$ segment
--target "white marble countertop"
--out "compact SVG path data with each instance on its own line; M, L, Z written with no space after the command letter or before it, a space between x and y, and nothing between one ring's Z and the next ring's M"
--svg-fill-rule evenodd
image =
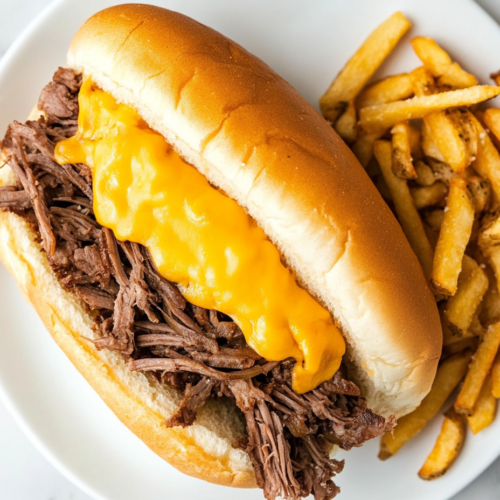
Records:
M4 406L0 402L0 499L5 500L92 500L89 496L73 485L52 466L36 449L22 432ZM0 58L14 40L27 25L52 0L0 0L0 18L2 22L0 33ZM469 500L473 499L496 500L500 497L500 458L472 484L456 496L452 500ZM492 15L500 22L500 0L476 0Z

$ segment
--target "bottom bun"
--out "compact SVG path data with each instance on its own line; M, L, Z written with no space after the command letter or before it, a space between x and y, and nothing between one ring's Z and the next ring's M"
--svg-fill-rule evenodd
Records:
M26 300L32 304L53 338L78 370L120 420L155 453L185 474L217 484L236 487L256 487L254 471L247 453L231 446L245 431L244 419L233 402L210 400L199 410L194 424L186 428L167 428L163 422L177 410L182 397L178 391L158 382L153 376L129 370L120 354L109 351L97 351L86 338L96 338L92 328L93 318L80 299L62 288L37 240L37 236L25 220L11 212L0 212L0 258L17 282ZM13 174L9 167L4 167L0 172L0 185L14 184Z

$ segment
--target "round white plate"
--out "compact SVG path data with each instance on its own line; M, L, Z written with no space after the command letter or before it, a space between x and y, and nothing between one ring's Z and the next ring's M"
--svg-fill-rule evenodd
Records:
M257 490L234 490L213 485L182 475L156 456L122 425L91 389L56 346L32 309L25 304L13 281L0 266L0 309L2 345L0 352L0 396L24 430L46 457L82 489L97 498L109 500L212 499L262 499L262 493ZM402 10L415 24L409 36L418 34L435 37L465 67L487 82L489 73L499 69L500 28L476 4L468 0L314 0L254 0L250 1L214 0L162 0L154 3L185 13L229 36L263 59L288 80L314 105L333 77L370 31L395 10ZM442 479L429 483L419 480L416 474L432 446L440 425L439 418L390 461L382 463L376 458L378 443L373 441L362 448L340 455L346 458L346 469L338 478L343 500L369 498L373 500L443 500L450 497L480 474L500 453L500 419L477 437L468 436L465 448L451 471ZM93 13L116 2L105 0L66 0L56 2L38 18L8 52L0 67L0 130L2 134L9 122L25 118L58 65L64 65L66 48L79 25ZM383 67L380 74L411 69L419 63L406 42L402 45Z

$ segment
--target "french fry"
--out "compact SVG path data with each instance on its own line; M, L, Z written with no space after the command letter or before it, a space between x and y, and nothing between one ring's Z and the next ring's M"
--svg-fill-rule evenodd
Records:
M409 98L413 95L413 90L410 78L408 74L401 74L388 77L366 88L358 97L356 101L357 107L359 108L396 101Z
M434 77L438 78L438 84L458 88L464 88L473 86L478 84L477 78L463 70L456 62L454 63L451 58L433 39L424 37L416 37L410 41L413 48L419 58Z
M432 95L416 96L411 99L362 108L359 110L360 122L360 126L368 132L389 129L397 123L417 118L421 118L435 111L442 111L446 109L464 106L470 106L490 99L500 94L500 87L478 85L464 89L450 91Z
M496 399L500 398L500 353L497 353L497 355L491 369L492 390L492 394Z
M438 147L434 137L432 131L428 125L423 121L422 124L422 148L425 156L429 158L426 160L433 159L441 163L445 164L445 159ZM453 172L449 167L448 165L448 169Z
M415 96L425 96L434 94L438 93L438 89L434 78L430 72L423 66L417 68L409 73L410 80L412 87Z
M449 193L439 237L435 252L431 277L432 282L437 291L445 295L454 295L457 289L457 283L466 246L469 241L474 220L474 208L467 191L467 184L465 180L457 177L451 180Z
M445 197L448 191L445 185L441 182L437 182L430 186L423 186L412 188L410 190L415 206L418 210L435 205L442 201Z
M391 143L387 141L376 141L374 147L374 151L375 155L383 174L384 179L391 193L398 219L409 242L421 264L425 275L429 278L432 268L433 252L424 229L423 224L413 202L409 189L405 180L396 177L392 171L392 152Z
M411 126L407 123L400 123L391 128L392 140L392 170L395 175L403 179L415 179L417 176L412 160L412 155L410 142Z
M489 286L487 291L481 303L480 310L480 319L481 323L487 326L500 320L500 295L495 274L490 266L485 266L485 271L488 276Z
M471 114L471 118L477 130L478 138L478 147L475 161L472 163L472 167L477 171L479 175L489 180L492 191L495 195L496 201L500 201L500 153L495 147L493 143L478 119Z
M470 328L474 315L482 299L488 288L489 283L486 274L476 261L465 254L462 264L462 270L459 277L457 290L455 294L448 299L445 314L447 320L452 331L461 336L464 336Z
M353 101L350 101L347 106L344 112L336 122L334 126L335 129L342 139L349 144L355 141L357 136L357 120L356 109Z
M379 459L386 460L398 452L400 448L421 431L430 420L436 416L452 392L460 382L464 376L471 358L471 351L466 351L449 358L442 362L439 367L431 390L423 400L419 407L411 413L399 419L397 427L390 433L384 434L381 440L379 455Z
M421 479L428 480L433 480L444 475L451 466L459 454L463 446L465 435L465 419L451 408L446 412L440 433L434 447L418 474Z
M488 108L484 113L482 117L485 124L488 128L491 131L498 141L500 141L500 108Z
M477 152L477 132L466 110L459 108L457 109L447 110L430 114L423 119L425 124L444 160L455 172L460 173L471 163Z
M488 207L490 202L491 188L489 182L485 179L476 175L473 175L467 179L467 183L470 195L473 201L476 213L484 212Z
M373 31L367 38L334 80L327 91L320 99L320 105L323 115L334 123L348 102L353 101L377 69L391 52L403 35L407 32L411 25L407 18L400 12L396 12Z
M352 146L352 150L358 159L361 165L365 168L368 166L373 157L374 143L378 140L384 135L385 131L380 131L369 134L362 130L358 132L356 140Z
M415 180L418 185L425 186L430 186L436 182L436 178L432 170L429 165L419 159L414 165L417 176Z
M474 435L488 427L494 420L496 412L496 400L492 393L492 381L491 376L488 376L481 390L480 394L473 411L472 415L468 416L467 420L469 427Z
M500 86L500 71L498 71L490 74L490 78L494 80L496 84Z
M438 78L438 85L441 87L448 87L457 89L470 87L478 84L478 81L476 77L465 71L460 67L458 63L454 62L447 69L445 73Z
M459 413L470 417L472 413L487 375L491 368L500 344L500 322L489 326L484 335L482 340L472 361L460 392L454 405L455 410Z

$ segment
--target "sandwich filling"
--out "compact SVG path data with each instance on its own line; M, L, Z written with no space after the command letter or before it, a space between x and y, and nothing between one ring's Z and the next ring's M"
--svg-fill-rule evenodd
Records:
M0 187L0 207L15 212L30 222L39 235L43 249L62 286L78 295L88 306L95 320L95 348L121 351L131 370L143 371L182 392L183 398L178 410L165 421L168 427L192 425L199 408L210 398L232 398L245 417L247 432L232 445L247 450L254 467L257 482L269 500L278 497L296 499L313 494L316 500L332 499L340 490L331 479L343 469L343 463L328 456L333 444L349 449L392 429L395 424L394 418L385 419L369 410L357 386L347 380L344 366L332 371L327 379L310 379L308 383L318 385L306 391L295 391L299 364L302 371L311 368L296 331L289 330L296 344L290 355L285 351L273 358L259 352L259 342L243 332L245 321L236 313L237 322L217 308L218 301L199 302L190 282L179 280L179 286L168 279L186 264L170 259L171 275L164 261L154 256L154 243L147 238L130 241L129 232L105 226L106 217L99 215L110 208L96 203L101 181L96 168L96 151L90 151L80 144L74 146L79 152L70 163L56 163L55 148L61 143L60 152L69 152L67 139L76 136L80 142L78 95L82 93L80 76L69 70L59 69L41 94L38 106L47 115L38 120L11 124L2 143L3 153L17 177L17 185ZM168 180L175 185L180 161L165 143L161 154L173 155L175 168ZM314 324L318 317L307 318L307 311L298 309L301 325ZM267 241L258 228L249 224L247 228L268 249ZM183 210L191 215L195 227L201 224L195 208L183 206ZM250 272L241 288L251 294L254 273ZM138 217L145 227L151 220L147 212L154 210L151 206ZM111 109L102 108L109 118L120 106L111 101ZM138 176L127 181L131 189L145 180ZM134 118L136 124L158 141L157 135ZM343 355L343 344L336 344L333 359ZM314 308L325 328L331 327L319 309ZM285 294L290 285L284 285L273 292ZM207 269L216 257L206 253ZM89 82L87 91L94 95L98 91ZM113 183L104 183L104 191L113 189ZM109 101L109 96L98 94L97 99ZM224 265L229 266L232 258L225 257ZM161 193L148 193L151 198ZM244 265L253 266L251 260ZM258 299L265 301L265 294Z
M338 369L345 350L345 343L329 312L297 284L294 274L282 264L278 250L238 203L210 185L205 177L181 158L160 134L150 129L133 108L117 102L111 95L97 88L88 77L84 82L79 93L79 127L76 135L57 144L54 157L59 164L86 164L92 171L95 216L98 222L113 231L117 239L141 244L147 248L160 274L177 285L186 299L196 306L219 311L229 315L242 331L248 344L261 356L270 361L280 361L292 356L296 361L293 376L293 388L299 394L313 389L320 383L331 378Z

